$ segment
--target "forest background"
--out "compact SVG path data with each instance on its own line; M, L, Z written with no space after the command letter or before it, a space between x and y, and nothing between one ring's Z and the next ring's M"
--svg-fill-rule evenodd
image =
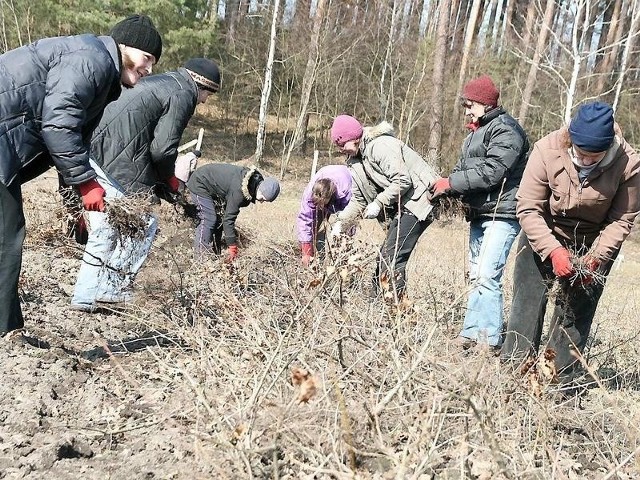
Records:
M368 125L384 120L392 123L400 137L431 158L445 174L455 162L466 130L459 98L463 83L481 74L489 74L500 88L502 105L522 123L533 142L568 121L576 104L597 98L612 104L627 139L634 145L640 144L640 123L634 107L640 84L637 40L640 16L640 0L338 0L0 0L0 51L5 51L44 37L88 32L105 33L121 18L134 12L149 14L163 35L164 53L154 72L176 69L190 57L206 56L221 64L224 84L216 101L216 116L228 136L249 141L234 143L231 161L252 155L259 164L265 155L276 161L283 176L293 155L308 155L312 149L329 150L328 129L335 114L349 113Z

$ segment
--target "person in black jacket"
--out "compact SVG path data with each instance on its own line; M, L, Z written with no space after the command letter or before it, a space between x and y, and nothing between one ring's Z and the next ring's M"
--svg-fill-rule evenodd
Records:
M470 224L469 245L469 277L471 284L464 324L457 340L465 349L475 343L490 347L497 352L502 342L503 312L502 275L510 249L521 228L516 217L516 193L521 180L528 156L529 144L526 134L517 121L498 105L499 93L490 77L484 75L467 83L463 89L462 102L466 115L471 121L467 126L471 131L464 141L461 157L449 176L438 180L432 186L432 199L445 195L460 195L465 207Z
M22 249L25 233L25 220L22 204L21 183L55 165L66 183L79 189L85 209L97 211L104 209L104 190L95 179L96 173L89 163L89 141L106 105L120 96L121 84L132 86L141 78L149 74L162 52L161 37L147 16L133 15L116 24L108 36L83 35L43 39L0 55L0 250L0 335L24 326L18 295L18 280L21 267Z
M198 214L200 222L196 228L194 240L194 253L197 260L207 253L219 254L221 250L222 233L228 249L227 262L232 262L238 256L237 236L235 224L240 208L256 202L271 202L276 199L280 191L279 181L272 177L265 177L253 167L249 168L223 163L206 164L197 168L187 183L193 202L198 206Z
M123 93L120 98L107 107L91 141L91 160L107 193L107 199L133 195L151 195L158 184L165 184L175 193L181 185L175 173L179 141L198 103L203 103L220 88L220 73L217 65L208 59L192 58L186 62L184 68L143 79L136 87ZM131 284L147 256L157 229L157 219L150 215L144 219L147 225L143 238L122 238L103 212L91 212L86 215L90 228L85 252L71 303L74 309L90 312L95 311L98 303L123 303L131 300ZM190 161L194 155L191 151L180 160Z

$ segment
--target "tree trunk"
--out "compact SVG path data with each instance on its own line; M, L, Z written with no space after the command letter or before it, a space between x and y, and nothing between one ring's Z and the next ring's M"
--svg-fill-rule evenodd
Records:
M379 84L379 97L380 117L384 120L387 116L388 108L389 104L387 92L385 90L385 83L386 73L389 68L389 64L391 61L393 49L395 42L395 34L398 18L398 0L392 0L392 6L391 19L389 27L387 42Z
M451 4L451 0L441 0L439 10L437 33L436 40L435 55L433 61L433 73L432 82L433 86L432 95L432 110L430 120L430 134L428 148L429 157L432 159L438 158L440 154L442 142L442 133L444 117L444 84L446 61L446 52L449 29L449 11Z
M271 93L272 83L273 65L275 53L277 27L279 18L279 14L280 0L274 0L268 57L265 70L265 74L261 97L256 144L256 148L254 156L256 164L259 165L263 157L267 112L269 100Z
M313 28L309 45L307 62L303 79L300 108L294 132L288 147L286 157L281 165L280 176L284 179L285 172L290 160L291 155L294 150L300 148L304 142L306 138L309 117L308 108L309 102L315 81L320 60L320 54L319 41L325 16L328 0L318 0L314 17Z
M622 9L622 0L616 0L613 13L611 19L611 23L609 26L605 43L611 49L603 57L596 71L599 73L598 80L595 91L598 96L602 95L608 80L612 74L611 70L617 56L619 50L619 46L622 35L624 20L621 15Z
M453 112L454 118L458 108L458 100L462 92L463 84L465 78L469 54L473 45L474 35L478 18L478 14L483 0L473 0L473 2L467 23L464 43L463 52L459 74L458 84Z
M582 52L580 47L583 43L584 38L587 30L589 18L588 12L585 9L586 2L580 1L578 7L573 26L571 47L573 64L572 74L567 88L564 117L565 123L569 123L571 119L571 114L575 100L577 87L577 83L580 71L582 60ZM584 15L584 21L581 20ZM580 25L582 21L582 28Z
M526 54L527 51L533 43L532 41L533 35L535 17L536 9L536 2L532 0L528 4L526 17L524 30L523 47L523 51Z
M630 52L633 50L640 23L640 5L638 0L634 0L633 3L631 26L625 42L624 50L622 56L618 77L616 81L614 100L612 106L615 111L619 103L623 84L626 73L629 56Z
M523 94L523 98L518 117L519 123L524 126L527 117L528 109L531 99L542 54L546 46L546 42L553 18L555 6L555 0L547 0L543 22L532 61L529 71L525 88Z

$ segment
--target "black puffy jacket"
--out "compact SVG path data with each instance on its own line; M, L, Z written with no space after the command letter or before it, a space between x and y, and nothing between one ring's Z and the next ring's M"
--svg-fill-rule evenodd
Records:
M245 207L256 201L257 188L263 180L263 175L253 167L249 168L223 163L211 163L197 168L189 179L187 186L190 192L199 196L211 198L216 207L216 213L222 216L223 229L225 238L225 242L228 246L237 244L237 237L235 223L241 207Z
M112 103L106 108L101 121L93 136L91 143L91 157L129 193L149 192L155 183L164 181L174 175L175 162L180 139L195 110L198 94L197 86L185 69L181 67L178 71L145 77L138 82L134 88L125 90L117 101Z
M480 117L478 128L467 136L463 144L461 157L449 176L450 185L454 192L462 195L462 200L467 209L467 218L471 220L478 217L487 217L516 218L516 195L528 157L529 143L525 132L516 120L505 112L502 108L498 107Z
M54 164L68 185L77 185L95 177L95 173L89 165L89 145L92 132L97 125L106 104L119 96L121 90L119 49L111 37L86 34L77 36L46 38L0 55L0 181L7 186L17 178L21 169L30 170L32 176Z

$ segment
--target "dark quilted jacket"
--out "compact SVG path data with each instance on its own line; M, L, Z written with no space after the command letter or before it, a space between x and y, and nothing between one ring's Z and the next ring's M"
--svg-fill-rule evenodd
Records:
M516 195L528 157L529 143L526 134L518 122L509 115L501 108L496 108L480 118L479 128L468 135L463 144L461 157L449 176L450 185L455 192L462 195L462 200L467 208L467 218L471 220L478 217L489 217L516 218Z
M117 101L112 103L106 108L102 119L92 138L91 147L92 158L109 174L117 180L127 193L149 192L156 183L164 181L174 175L175 162L180 139L196 108L198 91L195 83L185 69L181 68L177 71L142 78L134 88L125 90Z
M89 165L89 145L92 132L97 125L106 104L119 96L121 88L119 50L113 39L86 34L77 36L46 38L0 55L0 181L7 186L16 179L21 169L30 170L32 176L54 164L68 185L80 184L95 177L95 173Z
M199 196L211 198L216 206L217 213L222 216L223 229L226 245L234 245L238 242L235 223L241 207L245 207L256 201L257 186L263 181L263 175L254 168L241 167L241 166L222 163L211 163L197 168L191 176L187 184L189 191Z

